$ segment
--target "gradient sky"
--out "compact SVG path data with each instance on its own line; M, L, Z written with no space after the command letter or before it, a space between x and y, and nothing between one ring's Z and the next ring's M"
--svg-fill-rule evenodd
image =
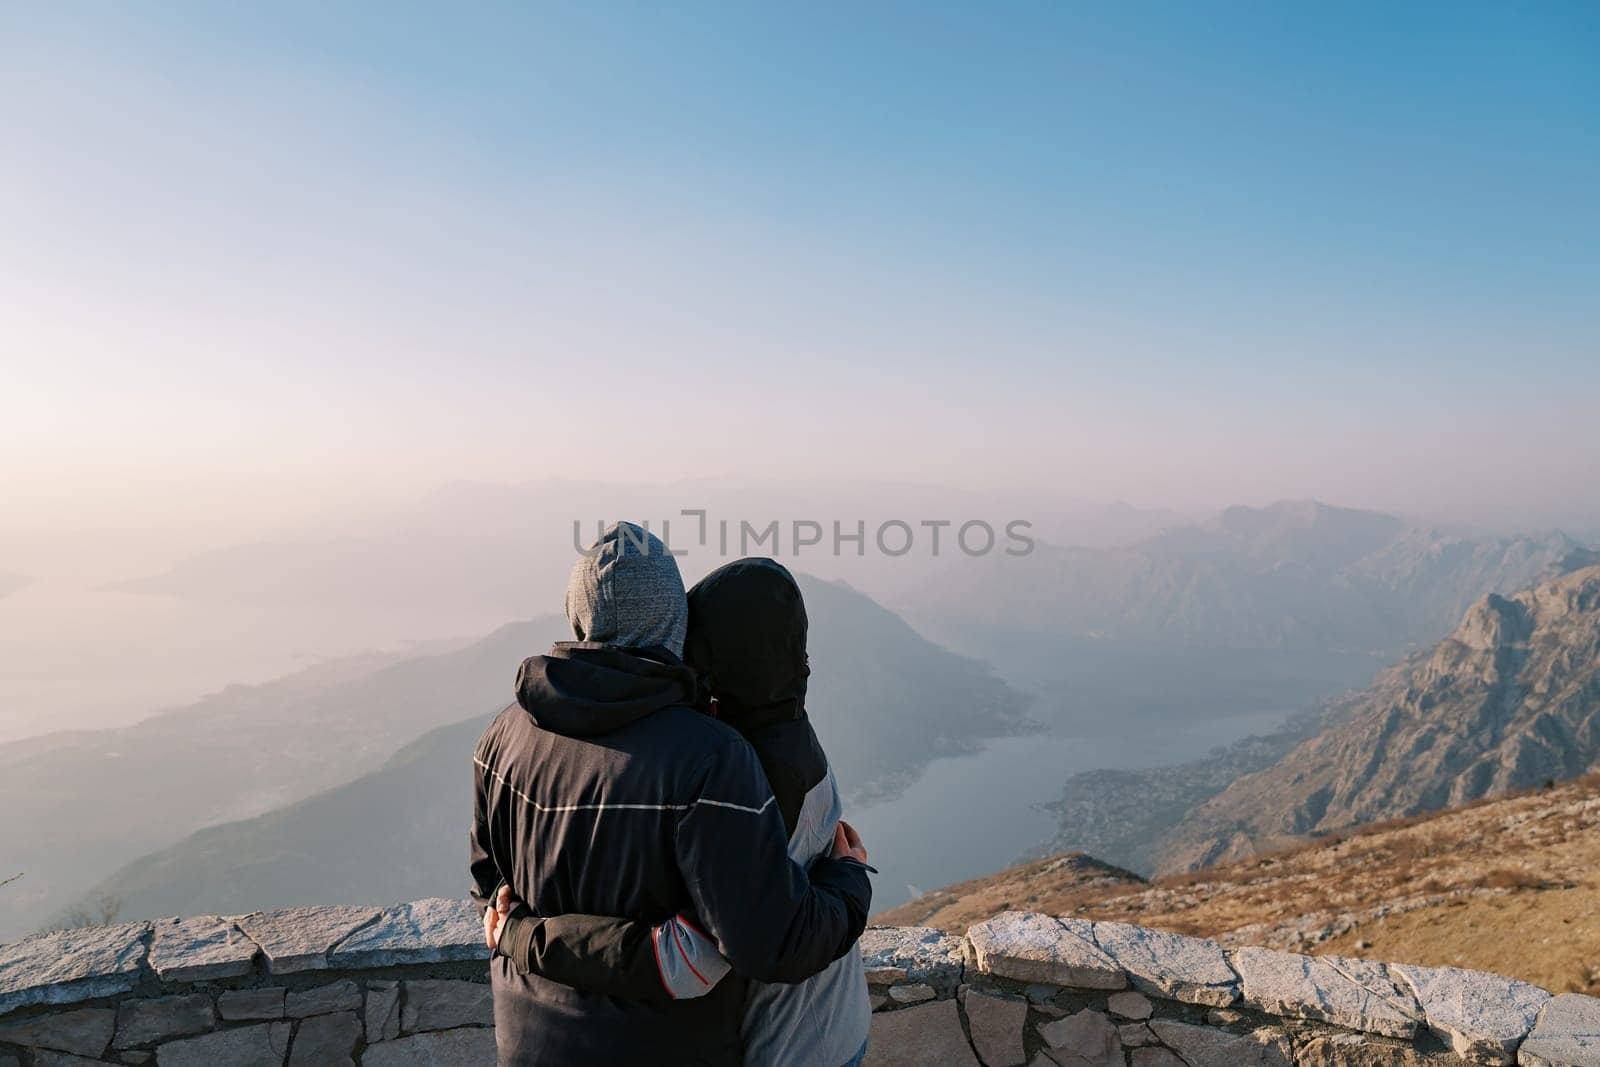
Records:
M1304 496L1521 526L1600 517L1600 12L1593 3L816 5L39 4L0 7L0 486L14 527L252 523L359 495L401 497L449 478L859 477L1026 487L1186 508Z

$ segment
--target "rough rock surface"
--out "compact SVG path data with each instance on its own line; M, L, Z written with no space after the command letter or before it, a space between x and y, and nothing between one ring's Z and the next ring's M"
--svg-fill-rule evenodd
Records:
M1229 965L1222 949L1216 942L1115 922L1096 922L1093 927L1095 943L1128 974L1136 988L1151 995L1196 1004L1222 1007L1233 1003L1239 996L1238 977Z
M1552 998L1549 993L1532 985L1501 976L1456 968L1428 968L1397 964L1389 970L1410 988L1422 1008L1427 1025L1458 1054L1488 1064L1509 1064L1515 1062L1517 1048L1530 1033L1544 1004Z
M1437 1061L1428 1059L1411 1047L1378 1042L1360 1035L1342 1034L1314 1038L1299 1049L1296 1067L1425 1067Z
M329 965L338 968L359 968L488 959L489 954L484 943L481 913L471 901L432 898L401 905L385 910L375 922L358 930L335 946L329 956Z
M205 994L189 994L123 1001L118 1010L115 1041L115 1046L120 1049L210 1031L216 1026L211 997Z
M1012 911L1003 913L967 931L974 967L983 973L1025 982L1042 982L1091 989L1121 989L1127 986L1127 976L1117 964L1094 943L1092 925L1082 920L1064 920L1036 914Z
M929 930L877 930L868 944L873 1064L951 1063L961 1067L1256 1067L1458 1067L1485 1063L1600 1067L1600 1001L1574 994L1553 998L1537 988L1494 975L1244 949L1222 959L1230 980L1216 966L1219 950L1205 942L1085 920L1012 913L1000 916L964 943ZM448 909L428 901L384 912L411 933L380 932L355 958L370 965L275 976L260 953L246 975L183 981L170 975L204 973L231 939L227 919L167 923L167 979L148 965L155 931L135 938L129 958L83 967L108 945L85 946L83 937L107 939L106 929L0 946L15 975L59 967L78 996L85 977L116 977L131 988L93 1004L28 1003L0 1015L0 1067L72 1067L111 1061L126 1067L165 1067L208 1064L469 1065L495 1059L492 996L482 959L415 962L440 949L436 931L449 928ZM322 931L303 945L333 937L331 949L313 949L326 962L341 945L323 916L310 916ZM1237 982L1244 1002L1225 1008L1204 1003ZM1108 988L1132 975L1143 989ZM69 950L51 960L49 946Z
M1119 1037L1125 1047L1131 1048L1157 1044L1157 1040L1147 1024L1140 1022L1118 1025L1118 1031Z
M932 986L925 983L898 984L890 988L889 999L900 1004L914 1004L929 1001L937 998L937 992Z
M985 1067L1021 1067L1026 1061L1023 1038L1028 1011L1027 1002L1021 998L983 989L967 988L963 993L961 1000L966 1013L972 1045Z
M1520 1048L1518 1063L1530 1067L1600 1067L1600 1000L1577 994L1563 994L1554 997L1545 1004L1532 1031Z
M1190 1067L1169 1050L1161 1047L1137 1048L1130 1053L1130 1061L1131 1067Z
M93 1058L99 1058L109 1045L115 1028L117 1010L108 1008L84 1008L7 1025L0 1025L0 1043L33 1046Z
M398 982L369 982L367 988L364 1019L365 1039L370 1043L392 1039L398 1036L400 1029L400 986Z
M1261 1031L1245 1035L1237 1035L1210 1027L1187 1024L1171 1020L1158 1019L1151 1022L1151 1029L1170 1048L1192 1067L1291 1067L1293 1056L1289 1041L1280 1033Z
M1125 1019L1136 1020L1147 1020L1153 1013L1153 1006L1147 997L1137 992L1129 991L1111 994L1107 999L1107 1005L1112 1014Z
M401 1029L408 1031L444 1030L464 1026L493 1026L493 995L490 986L481 983L445 980L421 980L405 982Z
M943 1000L905 1009L874 1014L865 1067L928 1067L936 1064L940 1067L980 1067L963 1031L955 1000Z
M937 929L916 927L870 927L862 935L859 946L870 983L909 981L927 984L944 993L953 992L960 979L962 971L962 941Z
M291 1018L301 1018L341 1011L360 1010L363 1004L360 988L350 979L342 979L305 990L292 991L287 994L285 1005L285 1015Z
M355 1012L341 1012L307 1019L300 1024L294 1036L288 1061L289 1067L351 1067L355 1048L362 1035L362 1025Z
M419 1034L367 1047L362 1058L363 1067L453 1067L457 1065L490 1065L496 1061L496 1044L493 1030L477 1028Z
M250 973L258 948L232 921L214 916L196 918L159 920L154 923L148 963L161 979L168 981L195 981L242 976Z
M225 1064L229 1067L281 1067L289 1046L291 1030L290 1023L278 1022L241 1027L171 1042L161 1047L159 1058L160 1067L215 1067Z
M1038 1030L1053 1060L1064 1067L1122 1067L1123 1055L1119 1032L1103 1012L1085 1009L1073 1015L1039 1026Z
M265 987L260 989L229 990L220 994L217 1001L219 1013L224 1020L267 1020L284 1018L285 990L281 988Z
M85 928L48 933L0 947L0 1016L29 1004L63 1004L124 993L134 988L145 953L150 924L140 922L107 927Z
M1247 1004L1270 1014L1321 1020L1350 1029L1409 1039L1416 1033L1422 1012L1409 992L1401 993L1380 965L1330 957L1311 957L1247 947L1234 953L1233 963L1242 980L1243 998Z
M331 907L301 907L254 913L238 918L238 926L261 948L271 974L283 974L328 967L328 952L360 928L377 919L380 913L377 909L357 906L335 906Z

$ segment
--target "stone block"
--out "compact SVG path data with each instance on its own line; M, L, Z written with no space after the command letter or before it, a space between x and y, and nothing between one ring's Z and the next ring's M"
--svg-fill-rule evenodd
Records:
M41 1050L34 1056L34 1067L98 1067L108 1061L77 1056L73 1054L50 1050Z
M1234 953L1233 963L1242 980L1243 1000L1251 1006L1273 1015L1321 1020L1349 1029L1408 1039L1413 1038L1421 1020L1421 1008L1409 991L1400 991L1381 964L1335 957L1311 957L1258 948L1243 948Z
M1188 1003L1224 1008L1238 999L1238 978L1228 963L1222 948L1216 942L1114 922L1093 923L1095 943L1130 976L1133 986L1147 994Z
M937 998L937 992L932 986L925 983L909 983L890 987L888 994L889 998L898 1004L906 1005L920 1003Z
M1292 1046L1282 1033L1268 1030L1244 1035L1237 1035L1206 1026L1193 1025L1165 1019L1154 1019L1149 1024L1156 1035L1190 1067L1291 1067L1293 1060Z
M1145 1047L1134 1049L1130 1054L1129 1060L1131 1067L1190 1067L1169 1050L1161 1047Z
M116 1010L112 1008L85 1008L41 1016L10 1024L0 1024L0 1043L55 1050L92 1058L101 1057L109 1045L115 1028Z
M1157 1044L1157 1040L1147 1024L1142 1021L1118 1025L1118 1031L1119 1037L1124 1047L1131 1048Z
M1502 976L1457 968L1432 968L1393 964L1389 971L1408 986L1420 1004L1427 1026L1459 1055L1483 1064L1514 1064L1518 1048L1532 1030L1542 1007L1552 998L1548 992L1530 984Z
M292 1018L301 1018L341 1011L360 1011L364 1005L360 988L350 979L341 979L336 981L301 991L292 991L287 994L285 1002L285 1016Z
M218 994L217 1005L221 1018L228 1021L280 1019L284 1017L285 989L277 987L264 987L254 989L228 990Z
M1127 977L1120 967L1093 942L1092 924L1079 920L1061 920L1042 915L1012 911L1001 914L969 929L967 940L973 964L979 972L1022 981L1094 989L1121 989L1127 986Z
M1112 1014L1124 1019L1143 1020L1150 1018L1153 1013L1153 1006L1148 998L1139 992L1126 991L1111 994L1108 998L1107 1005Z
M205 1035L177 1040L160 1046L157 1051L157 1063L162 1067L282 1067L290 1044L291 1024L287 1022L274 1022L217 1031Z
M118 1005L115 1045L119 1049L165 1041L172 1038L208 1032L215 1027L215 1015L209 994L193 994L125 1000Z
M1022 1067L1026 1061L1023 1040L1028 1011L1026 1000L980 989L968 988L962 992L961 1000L965 1011L972 1044L981 1062L987 1067Z
M368 1046L362 1056L362 1067L492 1067L496 1063L497 1053L494 1030L481 1028L465 1028L455 1030L424 1033Z
M487 984L456 980L416 980L405 982L401 1022L401 1030L407 1033L450 1029L466 1026L493 1026L493 1003L491 987Z
M962 1028L956 1002L952 1000L941 1000L898 1011L877 1013L873 1016L865 1067L980 1067Z
M431 898L385 909L375 922L358 930L334 946L329 958L330 965L339 968L365 968L460 961L487 960L490 955L484 942L482 913L472 901Z
M259 946L271 973L280 974L327 968L330 951L357 930L376 920L380 914L379 909L359 906L332 906L328 907L299 907L252 913L234 920L242 931Z
M859 945L869 983L887 985L907 981L925 983L946 994L953 992L961 980L963 967L961 941L939 930L919 927L872 927L863 932Z
M1600 1067L1600 1000L1585 995L1568 993L1555 996L1545 1003L1531 1032L1520 1048L1518 1063L1524 1067Z
M1412 1046L1387 1043L1358 1034L1341 1034L1314 1038L1300 1048L1296 1063L1298 1067L1428 1067L1440 1061L1425 1057Z
M1062 1067L1123 1067L1124 1062L1120 1036L1116 1027L1104 1013L1090 1009L1084 1009L1070 1016L1039 1025L1037 1029L1046 1046L1050 1058Z
M185 919L162 919L153 923L149 965L163 981L190 982L243 976L251 973L259 948L230 920L212 916Z
M66 1004L129 992L136 984L147 950L149 923L139 922L106 927L91 927L47 933L0 946L0 1017L22 1007L41 1004Z
M399 982L367 982L364 1022L366 1042L373 1043L393 1039L400 1034L400 989Z
M293 1037L288 1060L289 1067L354 1067L354 1051L362 1033L362 1025L355 1012L339 1012L305 1019L298 1026Z

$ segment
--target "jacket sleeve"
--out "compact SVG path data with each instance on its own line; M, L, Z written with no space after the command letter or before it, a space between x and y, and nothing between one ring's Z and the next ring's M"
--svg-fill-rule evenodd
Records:
M469 895L481 909L491 905L503 880L493 857L491 820L488 808L488 792L487 773L475 757L473 766L474 810L469 839L469 865L472 883Z
M655 926L644 921L582 914L537 917L524 905L518 904L503 922L496 952L507 957L520 973L533 973L575 988L643 1002L659 1004L702 996L716 986L732 969L711 940L681 915Z
M850 860L817 859L808 872L789 858L783 819L754 751L741 740L723 746L709 758L700 777L700 794L677 824L675 845L679 869L705 931L738 974L757 981L791 983L806 980L846 953L864 931L872 890L865 866Z

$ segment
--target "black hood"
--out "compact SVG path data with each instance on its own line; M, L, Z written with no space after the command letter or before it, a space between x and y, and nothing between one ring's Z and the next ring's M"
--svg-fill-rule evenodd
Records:
M564 642L556 644L547 655L529 657L522 663L517 680L517 701L539 727L571 738L608 734L665 707L689 704L695 696L695 674L666 648L624 648L589 642Z
M700 679L702 696L715 696L717 717L743 732L780 722L804 720L806 687L809 669L806 647L808 621L800 589L791 574L780 564L768 558L746 558L725 565L707 575L689 591L689 625L684 658Z

